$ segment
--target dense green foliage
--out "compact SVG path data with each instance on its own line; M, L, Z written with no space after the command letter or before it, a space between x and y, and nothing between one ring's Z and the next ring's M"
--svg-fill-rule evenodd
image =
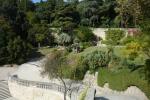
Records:
M111 45L119 45L121 41L121 38L122 40L125 36L125 32L123 30L109 29L110 30L106 31L106 44Z
M90 53L83 57L85 58L82 60L84 60L84 64L88 67L91 72L95 72L97 68L98 69L100 67L106 67L107 66L109 61L109 57L106 52L100 51L95 51L91 53Z
M27 48L21 55L22 59L26 59L30 53L32 47L51 46L68 44L64 46L69 46L73 43L76 38L80 42L92 42L96 39L92 32L88 27L137 27L141 25L146 26L145 29L143 26L143 30L146 30L147 25L149 16L149 6L150 2L145 0L135 0L135 2L126 0L81 0L83 1L75 0L66 0L68 1L60 0L49 0L45 1L41 0L42 2L34 3L30 0L0 0L0 63L4 62L7 63L13 63L18 62L20 54L18 54L23 48ZM121 31L117 31L113 30L114 35L110 36L113 39L110 41L113 45L120 44L120 40L123 35ZM53 33L52 28L55 28L59 30L59 42L54 40L55 36ZM146 48L149 40L145 38L144 43L145 51L150 50ZM9 45L14 45L13 50L16 52L14 53L9 51L13 48ZM144 22L143 19L147 19ZM144 38L148 36L143 36ZM146 32L144 31L144 33L148 33ZM121 34L114 34L119 33ZM81 43L79 44L85 44Z
M89 27L80 26L77 30L75 30L76 37L80 40L79 41L83 42L87 42L96 40L96 35L95 37L91 29L87 28Z
M0 11L1 9L0 16L0 33L1 37L0 48L0 64L7 63L20 63L24 62L24 61L28 56L30 54L31 48L32 47L28 41L27 42L28 32L29 26L30 26L26 17L26 14L21 10L20 10L18 6L21 3L16 0L6 0L4 1L0 1Z
M33 25L29 30L28 40L29 40L32 45L36 47L37 46L41 47L40 46L52 45L54 42L54 37L51 33L51 31L48 27L47 25L37 24Z
M86 66L83 65L85 64L83 64L81 56L70 56L66 50L62 51L58 50L52 50L47 57L47 59L46 63L44 67L44 71L43 74L47 74L51 77L62 78L69 78L75 80L82 80L87 70Z
M71 38L68 34L64 33L63 33L61 34L60 34L57 40L58 44L60 44L64 46L70 43L71 42Z

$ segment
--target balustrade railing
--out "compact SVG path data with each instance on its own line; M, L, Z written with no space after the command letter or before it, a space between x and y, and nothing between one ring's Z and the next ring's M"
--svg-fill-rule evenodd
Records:
M16 76L9 76L8 81L13 82L11 83L15 83L22 86L31 87L45 89L52 90L63 93L65 92L65 88L61 85L59 85L55 83L51 83L43 82L33 81L25 80L21 79ZM76 88L76 86L71 88L72 89L66 89L70 91L67 91L67 96L71 98L71 100L77 100L77 98L79 95L81 91L79 90L82 90L84 88L82 84L81 86L77 86Z
M64 87L55 83L48 83L44 82L30 81L17 78L19 77L10 76L9 79L10 82L17 83L19 85L25 86L28 87L33 87L45 89L54 90L59 92L64 93L65 89Z

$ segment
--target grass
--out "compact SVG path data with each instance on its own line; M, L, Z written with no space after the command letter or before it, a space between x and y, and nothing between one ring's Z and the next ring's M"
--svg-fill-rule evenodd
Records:
M146 80L142 79L142 78L139 74L138 70L137 70L133 72L132 72L128 69L121 69L117 71L114 71L116 72L110 70L106 68L100 68L99 70L98 81L98 85L100 86L104 86L105 83L109 83L109 87L114 90L122 91L127 89L130 86L136 86L140 89L146 94L149 99L150 97L150 84L148 84Z

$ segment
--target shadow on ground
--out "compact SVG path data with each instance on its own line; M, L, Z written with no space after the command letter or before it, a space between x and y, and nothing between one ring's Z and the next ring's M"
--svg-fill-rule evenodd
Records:
M95 97L95 99L93 100L110 100L104 97Z
M40 52L39 52L37 48L33 48L35 49L32 49L31 53L28 59L28 61L35 59L37 59L45 56Z

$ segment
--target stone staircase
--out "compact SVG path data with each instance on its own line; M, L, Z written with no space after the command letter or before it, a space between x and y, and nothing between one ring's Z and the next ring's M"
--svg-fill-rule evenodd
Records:
M9 90L7 81L1 81L0 79L0 100L3 100L11 97Z

